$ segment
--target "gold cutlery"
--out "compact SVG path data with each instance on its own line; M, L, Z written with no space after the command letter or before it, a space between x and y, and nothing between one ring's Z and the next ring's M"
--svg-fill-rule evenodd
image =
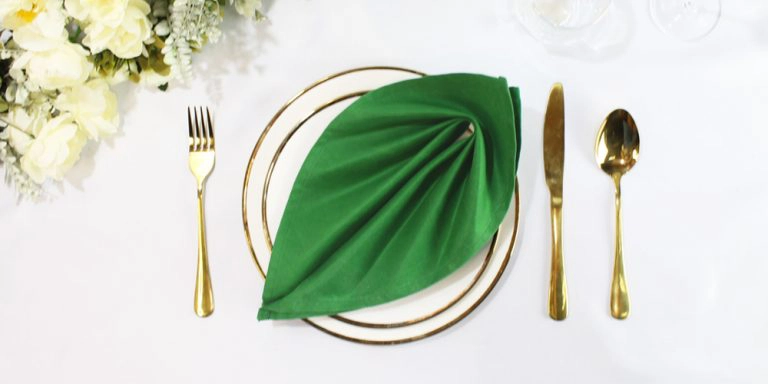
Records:
M204 195L205 183L215 164L215 144L213 128L209 111L201 108L188 108L189 142L189 167L197 182L198 216L198 252L196 282L194 300L194 309L196 314L201 317L206 317L212 314L214 307L214 301L208 259L206 241L204 203L203 199Z
M555 320L564 320L567 315L567 291L562 250L562 218L563 188L564 148L564 101L562 83L555 83L551 90L545 115L543 144L545 176L550 193L552 245L551 268L548 303L549 316Z
M630 311L630 303L628 294L623 262L621 205L621 192L620 183L621 177L635 165L639 156L640 144L639 134L635 123L631 115L623 109L616 109L607 116L598 133L595 148L596 160L601 169L611 177L615 185L616 230L614 267L611 288L610 303L611 315L617 319L626 319Z

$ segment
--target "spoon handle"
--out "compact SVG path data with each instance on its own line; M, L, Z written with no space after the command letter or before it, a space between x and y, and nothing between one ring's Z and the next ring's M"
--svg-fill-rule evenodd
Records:
M562 200L553 198L551 202L552 244L552 250L551 269L548 304L549 316L555 320L565 320L567 313L567 292L562 250Z
M620 175L614 175L613 178L615 183L616 227L615 252L615 257L610 300L611 315L617 319L625 319L629 316L630 304L625 276L623 258L622 233L621 200Z

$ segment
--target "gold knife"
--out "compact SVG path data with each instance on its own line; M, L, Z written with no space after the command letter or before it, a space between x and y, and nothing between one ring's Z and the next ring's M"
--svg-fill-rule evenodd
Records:
M562 248L562 216L563 194L564 142L564 101L562 83L555 83L551 90L544 122L543 152L546 183L550 192L552 246L551 269L548 303L549 316L555 320L564 320L567 315L567 296L566 279L564 271Z

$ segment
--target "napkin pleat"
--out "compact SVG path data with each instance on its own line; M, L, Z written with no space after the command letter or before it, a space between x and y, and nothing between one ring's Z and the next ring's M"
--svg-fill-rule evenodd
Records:
M510 205L519 155L519 93L508 87L504 79L470 74L453 74L426 77L393 84L368 93L350 105L329 124L308 155L295 181L275 238L259 319L284 319L336 314L392 301L428 287L461 267L489 242ZM465 134L470 125L474 131Z

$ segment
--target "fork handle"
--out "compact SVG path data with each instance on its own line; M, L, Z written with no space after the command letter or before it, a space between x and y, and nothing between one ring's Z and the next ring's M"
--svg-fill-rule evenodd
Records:
M204 195L204 186L199 186L197 190L198 204L198 252L196 282L194 300L194 310L198 317L206 317L211 315L214 309L214 301L208 259L206 241L204 205L203 199Z

